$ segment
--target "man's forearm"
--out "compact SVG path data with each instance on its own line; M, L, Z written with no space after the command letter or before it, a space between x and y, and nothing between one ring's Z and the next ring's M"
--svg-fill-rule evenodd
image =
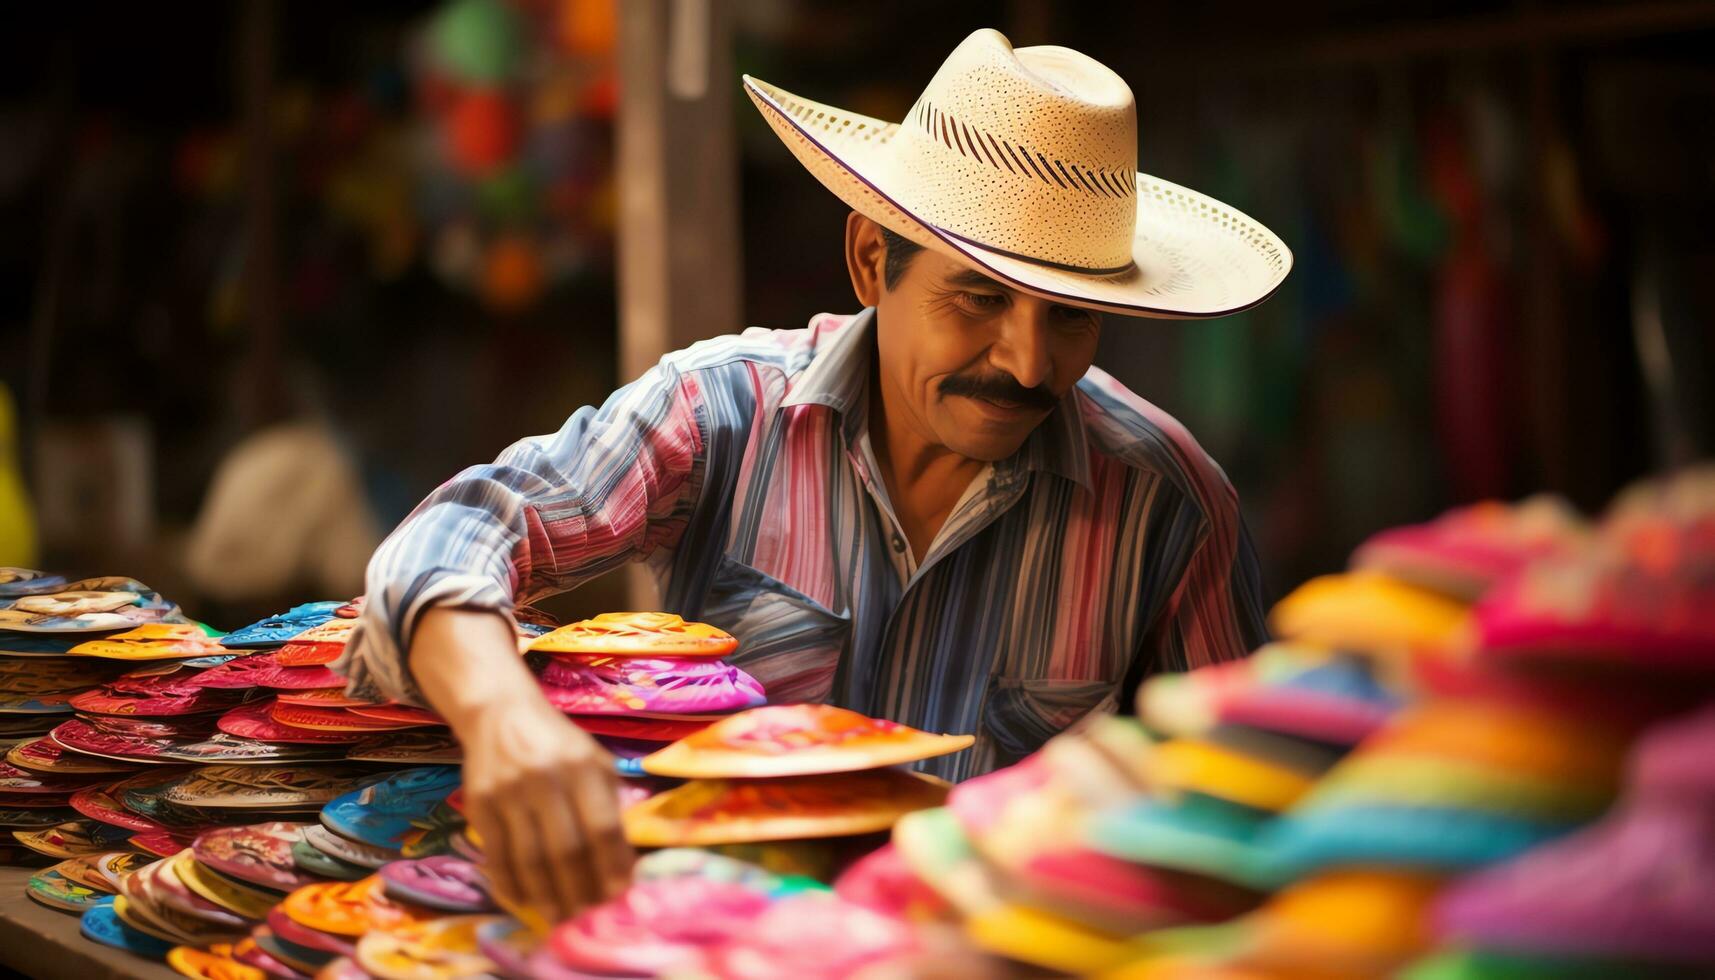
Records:
M517 652L515 636L507 619L496 612L439 607L425 612L418 623L409 652L409 667L432 707L458 731L466 728L475 716L493 707L516 703L521 691L536 691L535 682Z

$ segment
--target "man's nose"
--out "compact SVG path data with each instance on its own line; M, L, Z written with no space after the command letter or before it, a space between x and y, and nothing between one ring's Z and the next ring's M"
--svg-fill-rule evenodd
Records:
M1030 304L1016 304L999 323L999 334L990 348L989 359L993 366L1010 374L1022 387L1033 388L1047 383L1052 379L1053 365L1048 340L1048 327L1045 314L1029 309Z

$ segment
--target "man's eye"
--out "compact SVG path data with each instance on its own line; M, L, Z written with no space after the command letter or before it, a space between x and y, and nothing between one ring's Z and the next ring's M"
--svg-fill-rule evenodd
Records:
M1077 326L1094 325L1097 321L1097 315L1092 311L1080 308L1073 307L1056 306L1053 310L1060 321L1069 326Z
M961 295L967 304L977 308L990 309L997 308L1005 303L1005 297L998 294L965 292Z

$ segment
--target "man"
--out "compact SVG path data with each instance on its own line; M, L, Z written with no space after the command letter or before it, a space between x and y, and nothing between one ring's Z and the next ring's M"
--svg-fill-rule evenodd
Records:
M745 89L799 159L850 206L844 253L861 314L817 317L805 331L752 330L675 352L600 408L581 408L558 433L523 441L443 485L381 546L368 571L368 606L342 664L358 693L425 700L447 718L464 747L467 804L502 888L557 915L622 887L629 861L617 823L611 764L594 743L545 702L516 654L508 616L515 603L580 584L627 561L647 561L661 582L665 609L726 628L741 640L735 661L763 681L773 702L827 701L929 730L976 733L976 746L925 768L958 779L1014 761L1088 713L1112 709L1141 676L1243 655L1263 637L1256 570L1228 482L1180 425L1091 366L1105 311L1144 316L1215 316L1260 302L1285 276L1291 256L1270 232L1219 202L1136 172L1133 98L1122 80L1092 59L1060 47L1014 49L997 31L977 31L951 55L902 125L853 115L747 78Z

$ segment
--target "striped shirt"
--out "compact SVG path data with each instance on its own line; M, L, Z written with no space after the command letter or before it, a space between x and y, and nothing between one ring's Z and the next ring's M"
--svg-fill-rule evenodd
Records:
M338 668L359 696L421 699L402 655L421 612L439 604L501 611L583 583L626 562L645 561L660 585L664 609L722 627L741 641L733 660L764 683L772 702L825 701L932 731L977 734L974 748L921 766L956 780L1012 763L1091 711L1112 711L1140 677L1242 656L1264 639L1258 568L1229 482L1181 425L1094 367L1012 456L984 468L919 562L901 561L906 544L867 446L867 401L874 336L872 308L854 316L820 315L803 330L752 329L676 351L601 406L580 408L557 433L518 441L491 464L468 468L434 491L377 550L368 569L365 612Z

